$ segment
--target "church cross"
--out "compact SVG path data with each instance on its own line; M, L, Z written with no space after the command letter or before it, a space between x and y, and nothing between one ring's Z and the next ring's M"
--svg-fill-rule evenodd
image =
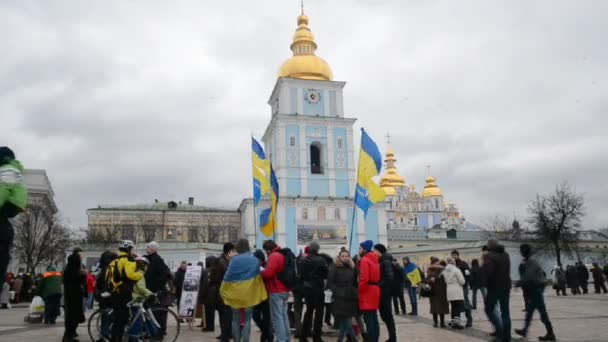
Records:
M390 145L390 137L391 137L389 133L387 132L386 136L385 136L387 139L387 144Z

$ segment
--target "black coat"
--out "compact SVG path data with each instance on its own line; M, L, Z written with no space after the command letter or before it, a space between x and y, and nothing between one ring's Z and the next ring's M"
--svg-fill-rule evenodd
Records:
M87 277L81 269L80 257L76 254L68 256L68 263L63 274L64 296L64 301L66 317L66 320L79 323L84 323L85 321L83 298L85 296L87 283Z
M471 288L478 289L486 286L486 282L485 275L480 267L473 267L475 268L471 268L471 274L469 279Z
M487 280L487 287L489 291L494 290L509 290L512 285L510 275L511 270L509 254L505 252L504 246L498 244L489 246L489 252L484 257L484 262L482 268L482 272L484 272Z
M393 262L393 257L388 253L384 253L380 258L380 267L381 277L380 286L382 295L391 295L393 283L395 279L392 262Z
M470 268L467 262L466 262L461 259L459 259L455 261L456 268L457 267L458 267L462 273L465 279L465 284L463 287L467 288L470 284Z
M175 273L176 296L178 300L178 302L181 297L183 284L185 277L186 270L181 269L180 267Z
M391 295L393 296L397 296L398 295L404 291L406 277L401 266L397 264L397 265L393 264L393 267L394 279L392 283Z
M149 263L148 269L145 275L146 286L149 290L153 292L157 292L162 290L166 290L167 284L171 279L171 271L165 263L162 257L160 257L157 253L153 253L146 256L148 257Z
M328 271L326 259L320 255L310 254L308 256L304 257L299 265L300 269L299 286L304 296L307 297L324 298L324 281L327 277Z
M582 283L587 283L589 278L589 272L586 266L581 264L577 266L576 267L579 283L584 284Z
M333 313L335 316L348 317L352 317L356 316L358 309L357 270L350 265L345 265L340 262L340 263L330 265L327 281L328 288L332 291Z
M575 267L568 267L566 271L566 278L567 286L570 288L577 288L579 285L579 280L577 271Z

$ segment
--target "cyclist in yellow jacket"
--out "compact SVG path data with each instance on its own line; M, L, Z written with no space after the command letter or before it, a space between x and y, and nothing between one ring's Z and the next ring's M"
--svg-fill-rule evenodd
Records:
M113 261L109 268L108 279L111 284L112 292L112 304L115 314L115 320L112 326L112 341L121 342L124 333L125 326L129 318L129 313L127 305L132 299L134 287L137 282L144 277L144 271L138 268L136 263L132 254L135 244L129 240L125 240L120 243L119 250L119 255L117 259Z

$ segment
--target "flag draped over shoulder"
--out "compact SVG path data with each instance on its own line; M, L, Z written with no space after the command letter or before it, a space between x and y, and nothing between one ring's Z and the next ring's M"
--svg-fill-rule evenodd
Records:
M355 204L361 208L366 216L369 208L375 203L383 201L386 196L385 192L378 184L374 182L373 177L379 175L382 165L382 157L376 144L362 128L361 144L359 160L358 175L355 198Z
M249 252L232 257L220 288L220 294L225 304L234 309L250 308L262 302L268 298L265 286L261 276L259 260Z
M253 172L253 183L254 205L258 204L262 196L268 193L270 186L269 175L270 177L270 161L266 157L263 149L256 139L252 137L252 150Z
M422 281L422 278L419 270L416 264L412 262L409 262L407 266L403 269L403 271L406 275L412 286L416 286L418 284Z
M270 237L274 234L276 227L276 216L279 194L279 186L272 165L270 165L271 182L271 207L263 210L260 216L260 228L262 232L266 237Z

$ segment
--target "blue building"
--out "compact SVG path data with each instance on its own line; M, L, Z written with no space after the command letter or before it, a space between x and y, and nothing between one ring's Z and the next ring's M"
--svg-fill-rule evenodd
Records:
M343 94L345 82L335 81L329 64L315 54L317 46L309 26L309 18L302 12L297 19L297 27L290 47L294 55L281 66L276 83L268 102L271 108L271 119L262 138L266 152L270 157L279 182L280 194L277 218L278 226L274 239L281 245L297 250L314 240L318 241L326 251L330 251L346 245L349 238L354 207L353 199L356 180L355 145L360 145L353 139L353 125L357 119L345 117ZM351 246L355 246L360 241L369 239L386 243L386 222L385 203L373 207L364 220L361 210L356 216ZM269 238L262 235L256 227L260 211L269 205L268 199L256 208L256 220L254 216L252 200L244 200L241 205L243 230L249 238L260 246L262 241Z

